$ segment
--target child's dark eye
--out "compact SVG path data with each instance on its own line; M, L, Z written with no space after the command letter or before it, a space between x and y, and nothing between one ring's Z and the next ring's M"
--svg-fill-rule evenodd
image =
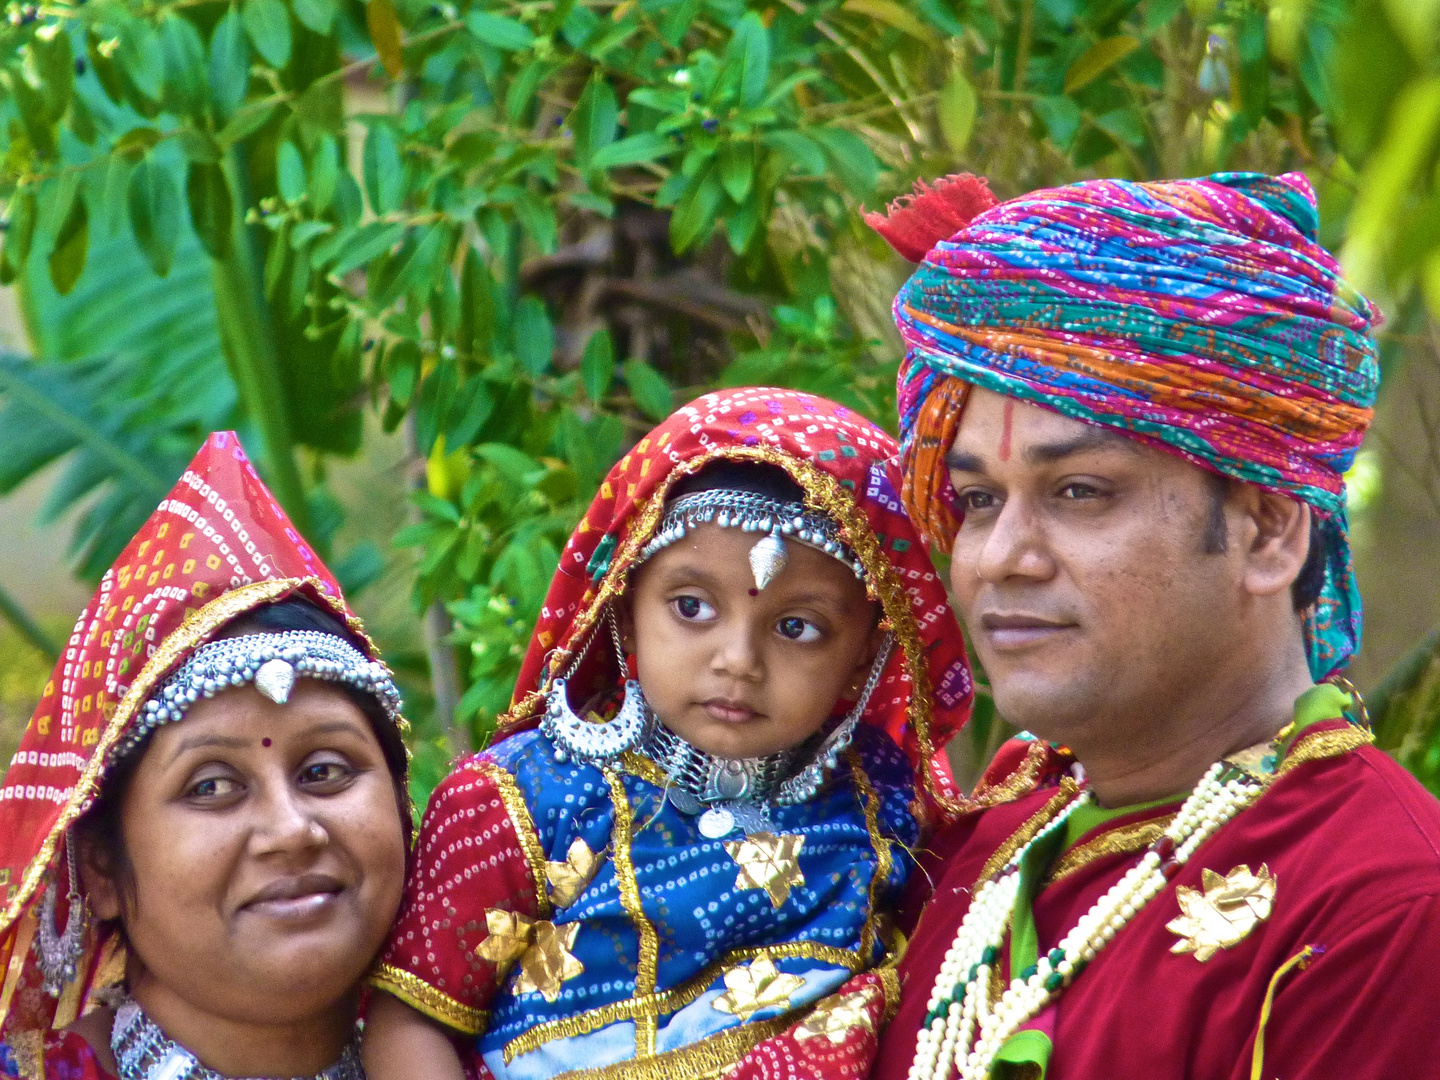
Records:
M781 619L776 625L777 632L783 637L793 641L802 642L808 642L818 640L821 635L820 629L812 623L805 619L791 616Z
M715 616L715 609L709 604L700 598L690 595L682 595L671 600L672 606L679 617L688 621L706 621Z

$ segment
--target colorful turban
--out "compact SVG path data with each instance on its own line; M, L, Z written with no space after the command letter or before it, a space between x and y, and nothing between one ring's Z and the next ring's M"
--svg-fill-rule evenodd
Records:
M874 224L899 246L916 250L919 212L936 221L935 203L978 208L972 219L948 236L933 236L923 262L897 296L893 313L908 348L898 387L907 508L932 541L949 546L957 527L943 456L952 442L969 385L980 386L1083 421L1115 428L1217 473L1297 498L1313 506L1327 558L1321 596L1305 617L1310 666L1317 680L1339 668L1360 647L1361 605L1350 563L1344 479L1373 413L1379 372L1369 328L1380 317L1372 305L1345 282L1334 259L1316 243L1318 221L1314 192L1302 174L1221 173L1202 179L1144 183L1100 179L1037 192L997 205L976 177L951 177Z

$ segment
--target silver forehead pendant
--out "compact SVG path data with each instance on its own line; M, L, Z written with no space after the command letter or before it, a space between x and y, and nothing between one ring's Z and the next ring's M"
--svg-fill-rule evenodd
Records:
M749 552L748 558L757 589L763 591L784 569L788 561L788 552L783 538L776 532L771 532L756 543Z

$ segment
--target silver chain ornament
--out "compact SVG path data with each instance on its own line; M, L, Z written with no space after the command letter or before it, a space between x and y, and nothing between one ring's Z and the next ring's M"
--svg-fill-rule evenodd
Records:
M79 974L79 966L84 954L84 940L89 921L86 903L80 892L73 836L67 831L64 836L68 876L67 915L64 931L56 931L56 913L59 885L58 877L48 885L39 909L35 945L43 989L53 997L59 997L65 986L75 981Z

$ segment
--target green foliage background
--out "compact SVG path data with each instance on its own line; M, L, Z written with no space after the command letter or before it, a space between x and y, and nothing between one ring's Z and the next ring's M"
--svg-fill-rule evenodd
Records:
M428 631L424 656L397 657L423 688L417 785L432 784L450 751L479 743L508 699L525 641L565 538L611 462L653 422L704 387L765 382L825 392L892 426L896 346L886 307L905 270L859 219L921 178L963 169L986 173L1001 196L1088 176L1165 177L1229 169L1306 169L1320 191L1327 240L1404 333L1440 311L1440 6L1429 0L88 0L10 1L0 28L0 195L8 205L0 278L19 287L35 356L0 360L0 494L64 458L49 511L80 505L75 572L97 577L211 428L238 426L278 497L354 593L396 564L373 538L336 550L343 522L371 511L334 493L331 464L360 450L366 421L403 434L418 469L410 520L389 542L416 555L401 566ZM1413 705L1379 720L1388 740L1420 762L1430 744L1417 674L1386 700ZM966 752L978 760L1001 730L983 708Z

